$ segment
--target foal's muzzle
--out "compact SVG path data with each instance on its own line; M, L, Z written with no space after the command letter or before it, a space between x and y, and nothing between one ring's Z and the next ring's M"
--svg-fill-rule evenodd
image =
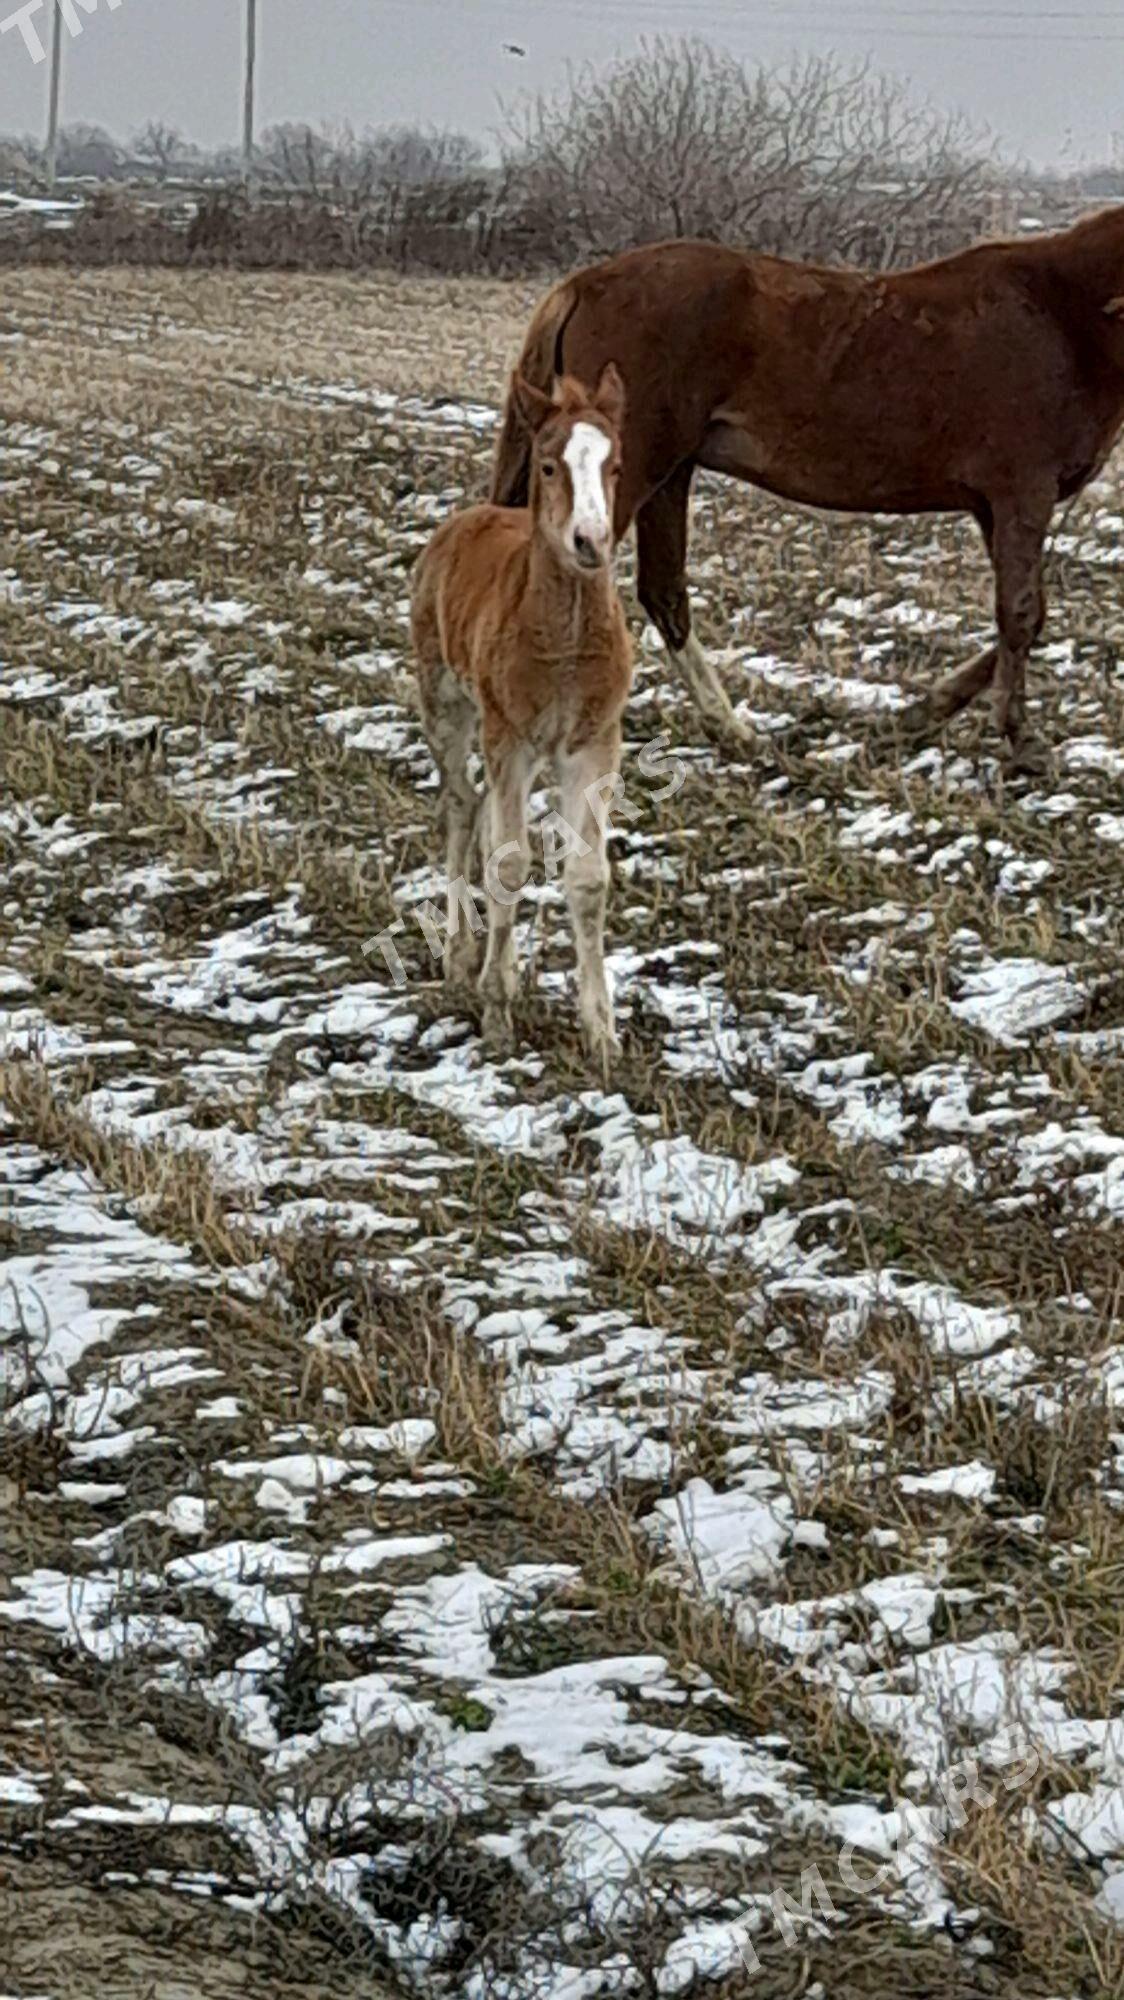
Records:
M575 558L580 568L592 571L604 566L609 556L609 549L600 545L584 534L574 533L573 546Z

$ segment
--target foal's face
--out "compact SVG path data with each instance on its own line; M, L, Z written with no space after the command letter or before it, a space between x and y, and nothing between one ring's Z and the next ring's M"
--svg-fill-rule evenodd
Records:
M613 507L620 462L614 439L606 424L591 411L575 420L561 419L554 425L548 425L539 440L535 456L538 481L538 520L564 557L580 570L595 570L610 563L613 551Z
M581 572L597 571L611 564L614 548L613 517L620 463L619 426L623 412L623 389L616 368L609 363L593 395L573 380L564 378L552 400L522 386L522 404L533 430L531 500L539 533L545 534L565 565Z

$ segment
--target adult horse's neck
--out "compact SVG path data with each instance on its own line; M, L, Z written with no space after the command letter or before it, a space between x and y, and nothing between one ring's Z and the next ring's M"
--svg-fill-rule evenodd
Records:
M1124 209L1123 205L1103 210L1077 223L1070 229L1040 240L1033 247L1078 289L1093 309L1102 308L1124 294Z

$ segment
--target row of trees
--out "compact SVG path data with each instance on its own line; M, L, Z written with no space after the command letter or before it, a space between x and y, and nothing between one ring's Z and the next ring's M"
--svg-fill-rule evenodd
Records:
M359 133L283 123L263 133L255 153L255 185L250 196L235 191L243 166L236 154L202 154L166 125L150 124L124 149L96 127L72 127L61 136L59 173L137 189L186 195L176 247L170 207L146 232L143 255L172 256L202 256L239 262L401 263L459 268L569 265L638 242L682 234L718 238L813 258L890 265L947 249L1014 222L1013 181L984 140L961 120L914 102L901 86L862 67L814 57L780 70L751 67L701 41L656 39L604 70L583 69L560 95L527 101L510 117L495 160L465 135L394 128ZM34 150L19 146L0 158L0 178L35 178ZM109 255L128 255L128 234L117 202ZM85 236L92 255L101 217L115 207L104 199L92 205ZM52 239L57 254L80 252L82 228Z
M455 178L484 170L483 148L461 133L427 133L408 127L386 128L357 135L347 127L335 133L300 123L282 123L265 130L256 152L258 178L267 185L316 192L337 190L370 195L389 175L405 182ZM102 127L80 122L61 127L58 143L58 173L63 179L128 184L151 179L158 185L173 183L228 185L242 180L242 155L232 148L206 151L188 141L176 127L152 120L123 144ZM0 137L0 180L15 186L38 185L45 169L44 151L34 140Z

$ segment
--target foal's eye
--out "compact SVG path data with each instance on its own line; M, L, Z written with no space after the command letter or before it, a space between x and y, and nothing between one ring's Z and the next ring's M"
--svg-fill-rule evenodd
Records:
M540 469L544 478L550 479L554 476L556 468L552 462L543 462Z

